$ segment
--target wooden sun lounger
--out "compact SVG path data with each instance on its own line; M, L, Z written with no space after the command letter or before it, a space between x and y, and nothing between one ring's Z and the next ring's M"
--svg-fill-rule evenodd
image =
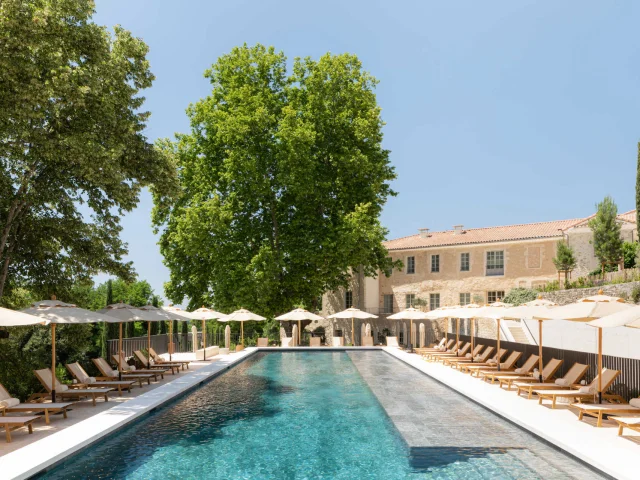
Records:
M111 380L117 380L119 377L117 370L113 370L107 361L100 357L92 360L94 364L102 374L104 378ZM151 374L128 374L126 376L127 380L133 380L138 382L140 387L144 386L143 385L143 381L147 380L146 381L149 386L150 384L151 378L157 379L157 377ZM123 376L125 375L123 372Z
M491 359L491 363L488 359L482 362L478 361L470 362L458 362L452 366L464 373L475 373L475 371L485 368L488 368L497 365L497 360L498 356L501 360L507 352L507 350L501 348L499 354L494 355ZM493 350L495 347L488 347Z
M571 399L575 402L592 400L597 397L597 393L580 393L579 389L551 390L534 389L534 393L538 395L539 400L538 404L542 404L544 399L551 400L552 404L552 408L555 408L557 399L560 398L567 398ZM619 397L606 394L609 387L621 372L616 370L603 369L602 386L603 398L619 398ZM598 375L588 387L597 388L598 382Z
M62 412L64 418L67 418L67 409L75 403L72 402L65 403L19 403L9 406L5 403L5 406L0 405L3 409L0 410L3 416L8 412L13 413L40 413L44 414L46 424L49 424L49 418L50 412L55 413ZM19 400L12 398L6 389L0 383L0 402L4 402L9 401L13 403L19 402Z
M462 362L471 361L471 359L478 356L484 347L484 345L476 345L473 350L470 354L468 353L463 356L449 357L443 359L443 365L453 366L454 363L462 361Z
M579 383L587 372L588 370L588 365L582 364L576 362L567 372L562 379L568 384L565 386L561 386L554 382L546 382L542 383L532 382L524 382L518 381L511 384L516 387L518 397L524 392L528 393L526 398L531 399L534 393L534 390L549 390L568 389L574 387L578 388L580 387Z
M122 375L128 375L149 374L153 375L156 381L158 380L157 376L160 375L161 379L164 379L164 374L168 372L168 370L159 368L151 369L136 369L127 364L124 360L124 356L120 357L117 355L113 355L112 358L116 365L121 357L122 359L120 363L120 367L122 371Z
M497 365L488 367L484 367L473 369L473 365L468 367L473 370L470 371L471 375L474 375L479 378L481 375L490 374L498 372L502 372L503 373L507 371L513 370L516 362L522 356L522 352L517 351L513 351L505 361L500 364L500 371Z
M106 403L108 400L108 393L114 390L113 388L76 388L61 384L57 378L55 378L55 383L56 395L62 399L67 398L73 398L77 399L86 398L91 398L94 407L98 397L103 397ZM52 375L50 369L34 370L36 376L48 393L45 394L41 393L32 394L29 400L37 400L51 397L52 385Z
M578 419L582 420L585 415L597 418L596 427L602 427L603 415L619 415L623 414L640 415L640 408L627 404L588 404L576 403L569 406L576 409L579 411L579 415Z
M438 351L442 351L441 349L445 344L445 338L443 337L439 343L437 345L429 347L422 347L414 349L416 352L420 354L428 352ZM454 339L449 339L446 343L446 344L445 350L451 348L451 347L455 341Z
M463 345L463 341L459 341L451 348L444 351L436 349L431 351L426 352L422 354L423 358L428 361L438 356L445 355L449 355L453 354L455 356L457 351L461 349Z
M511 390L512 385L516 382L525 383L531 383L536 382L541 383L539 379L531 373L529 376L504 376L498 377L500 389L505 385L507 386L506 390ZM563 361L556 359L550 359L543 369L542 374L543 381L552 379L557 371L560 367Z
M11 433L12 431L23 427L27 427L29 435L33 433L32 423L42 417L34 416L0 416L0 427L4 427L5 431L6 442L10 444L12 440ZM0 407L0 408L4 410L4 407Z
M133 353L136 358L145 368L150 370L157 369L163 369L166 371L170 370L173 375L178 374L182 365L179 363L165 363L156 365L152 363L150 364L146 356L139 350L135 350Z
M86 388L99 387L97 388L109 387L117 389L119 396L122 396L122 390L124 389L131 393L131 388L135 382L134 380L125 380L119 381L104 377L90 377L78 362L65 365L69 372L78 382L77 386Z
M460 369L461 365L468 364L475 364L480 365L485 364L494 351L494 347L488 346L490 347L486 347L482 354L476 355L473 359L469 358L460 358L456 360L451 359L447 359L445 363L447 363L453 368Z
M152 347L148 350L153 360L156 364L171 363L182 364L183 371L185 368L189 370L190 361L170 361L166 360L156 353L154 349ZM259 342L262 339L258 339Z
M479 376L485 381L490 380L491 385L495 381L505 377L515 377L532 372L533 368L538 364L539 356L532 354L525 362L521 368L513 368L514 364L511 367L503 368L502 365L500 370L489 371L480 371Z
M471 345L470 343L466 343L464 346L456 351L452 352L434 353L428 356L427 361L433 362L437 362L442 361L447 358L463 358L467 354L470 349Z
M632 430L640 432L640 417L608 417L618 423L619 428L618 429L618 435L622 437L624 428L628 428Z

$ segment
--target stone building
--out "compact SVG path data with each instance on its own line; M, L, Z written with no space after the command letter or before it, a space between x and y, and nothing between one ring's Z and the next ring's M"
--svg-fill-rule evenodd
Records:
M351 306L362 309L379 316L372 324L382 325L395 335L403 336L407 327L400 322L388 322L385 317L413 305L430 310L442 306L475 303L491 303L503 297L515 287L538 288L559 277L552 260L556 256L557 241L564 239L574 248L578 262L573 278L586 274L598 267L598 261L594 254L587 218L494 227L466 229L461 225L454 226L451 230L432 232L428 229L420 229L417 234L384 242L391 258L403 260L403 271L394 271L390 277L365 278L361 273L354 272L350 288L326 294L323 298L323 314L327 315ZM618 215L624 241L637 241L635 210ZM517 341L532 341L531 334L505 322L505 338ZM451 331L452 326L441 322L427 322L427 338L438 338L444 329ZM482 321L478 326L480 336L495 337L495 327L493 322ZM349 342L351 326L328 322L326 328L343 331ZM462 329L468 332L469 324L463 324Z

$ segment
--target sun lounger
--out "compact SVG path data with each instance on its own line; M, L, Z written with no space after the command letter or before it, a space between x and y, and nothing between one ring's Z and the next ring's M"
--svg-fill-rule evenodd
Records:
M393 336L387 336L386 339L386 345L387 347L391 347L400 348L399 344L398 343L397 337Z
M66 364L67 369L78 383L78 386L82 386L86 388L99 387L99 388L106 387L110 387L117 389L119 396L122 396L122 390L124 389L130 392L135 381L131 380L124 380L120 381L116 380L112 380L104 377L90 377L79 363L78 362L70 364Z
M450 348L445 350L439 349L435 349L423 352L421 354L425 360L429 360L432 356L446 354L455 354L458 349L462 347L464 341L454 342L454 345Z
M538 374L531 373L527 376L502 376L498 377L501 389L505 384L508 391L511 389L512 385L516 382L526 383L531 382L531 383L536 382L541 383ZM547 362L542 371L542 377L543 381L552 379L555 374L560 367L563 361L555 358Z
M82 398L91 398L95 407L97 397L103 397L106 403L108 400L108 393L114 390L113 388L76 388L61 384L57 378L55 378L55 385L56 395L62 399L69 398L79 399ZM29 398L34 399L42 399L50 397L53 383L51 369L42 369L34 371L36 376L48 393L44 394L34 394Z
M429 347L424 347L413 349L420 354L428 352L437 351L441 351L443 352L451 348L455 341L454 339L449 339L447 342L444 336L437 345Z
M310 337L310 347L320 347L321 345L321 337Z
M257 343L257 347L267 347L269 346L269 342L268 338L258 338Z
M583 419L584 415L595 417L597 420L596 426L601 427L604 414L605 415L622 415L626 414L635 415L640 415L640 398L638 398L631 401L637 403L637 406L632 404L615 403L597 404L585 404L579 403L570 405L570 407L577 409L579 412L579 420Z
M464 358L471 348L471 345L468 341L464 346L456 351L452 352L440 353L433 353L428 356L427 361L436 362L443 361L447 358Z
M490 380L491 385L497 380L504 377L525 375L531 373L536 365L538 364L539 359L539 355L532 354L524 363L521 367L515 369L515 363L511 367L503 368L501 364L501 370L485 371L480 370L479 375L484 381Z
M612 420L616 421L619 427L618 430L618 435L622 437L624 428L628 428L632 430L640 432L640 417L608 417Z
M189 368L190 362L191 361L169 361L165 359L156 353L152 346L149 350L152 359L155 363L156 364L171 363L175 363L182 364L183 371L184 370Z
M497 364L494 366L487 366L473 369L473 366L469 366L470 372L472 376L480 377L482 375L494 373L499 372L503 372L513 370L518 359L522 356L522 352L517 351L513 351L505 360L504 362L500 363L500 370L498 370Z
M474 373L479 370L485 368L496 366L498 362L498 356L500 360L505 356L508 350L501 348L498 354L494 355L491 359L487 359L486 361L482 362L458 362L452 366L464 373ZM493 351L495 347L488 347Z
M0 416L0 427L4 427L5 431L6 442L9 443L12 441L11 432L15 430L23 427L27 427L29 435L33 433L32 423L42 417L34 416Z
M164 363L160 365L153 364L153 359L150 363L146 357L140 350L136 350L133 352L137 361L141 363L144 368L149 370L160 369L165 371L165 372L170 370L173 375L178 374L182 365L179 363Z
M111 380L118 380L119 376L118 371L111 368L110 364L103 358L99 357L91 360L98 369L104 378ZM123 372L123 376L125 376L127 380L133 380L138 382L140 387L144 386L142 381L146 381L149 386L152 378L157 379L157 375L128 372Z
M164 374L169 370L157 368L151 369L136 369L136 367L130 365L125 361L124 356L113 355L112 358L116 365L120 360L120 369L123 375L136 374L134 375L143 374L150 374L154 375L155 380L157 381L157 376L160 375L161 379L164 379Z
M16 398L12 398L6 389L0 384L0 407L2 415L9 412L12 413L29 413L44 414L46 424L50 424L50 413L56 413L61 412L64 418L67 418L67 409L74 404L73 402L59 403L22 403Z
M575 386L579 387L579 383L588 370L588 365L577 363L575 363L567 372L565 376L552 382L545 382L541 383L537 382L526 382L518 381L513 383L512 386L516 387L519 397L524 391L528 395L527 399L531 399L533 394L534 390L549 390L568 389L575 385Z
M488 360L495 350L494 347L486 347L482 353L474 356L473 358L468 358L468 355L463 358L448 358L444 363L445 365L448 364L453 368L459 368L459 365L466 364L483 364Z
M463 356L449 357L443 359L443 364L446 365L453 366L454 363L458 362L462 362L471 361L474 357L479 359L480 353L484 347L484 345L476 345L471 353L467 353Z
M536 389L532 390L538 395L539 400L539 404L543 404L543 399L551 400L552 404L552 408L555 408L556 404L558 398L564 398L573 399L573 402L594 400L597 396L598 380L598 374L594 379L589 386L571 389L561 390L546 390ZM602 386L603 398L608 397L605 393L616 378L620 375L621 371L608 369L604 368L602 374Z

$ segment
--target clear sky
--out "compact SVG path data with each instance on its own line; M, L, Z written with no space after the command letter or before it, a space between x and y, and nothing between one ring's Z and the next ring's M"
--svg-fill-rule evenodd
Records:
M423 1L325 0L321 2L282 1L142 0L97 0L96 22L110 26L121 24L150 45L150 63L157 79L147 94L146 108L152 112L147 134L151 140L189 130L185 108L211 91L202 72L235 45L261 43L285 52L288 58L347 52L357 54L367 70L381 81L376 91L386 125L384 142L399 175L393 186L399 195L389 201L381 218L391 238L414 234L418 228L448 229L455 224L476 227L582 217L593 213L595 203L610 193L622 212L634 208L637 143L640 138L640 43L637 35L640 18L640 2L634 1ZM151 198L145 193L138 209L123 218L123 235L140 278L148 280L160 295L168 276L150 227Z

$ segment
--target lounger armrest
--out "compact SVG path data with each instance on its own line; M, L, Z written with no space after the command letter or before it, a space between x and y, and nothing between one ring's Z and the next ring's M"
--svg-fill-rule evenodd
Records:
M81 383L78 383L74 384L66 385L70 388L68 389L86 389L88 385L88 384Z

